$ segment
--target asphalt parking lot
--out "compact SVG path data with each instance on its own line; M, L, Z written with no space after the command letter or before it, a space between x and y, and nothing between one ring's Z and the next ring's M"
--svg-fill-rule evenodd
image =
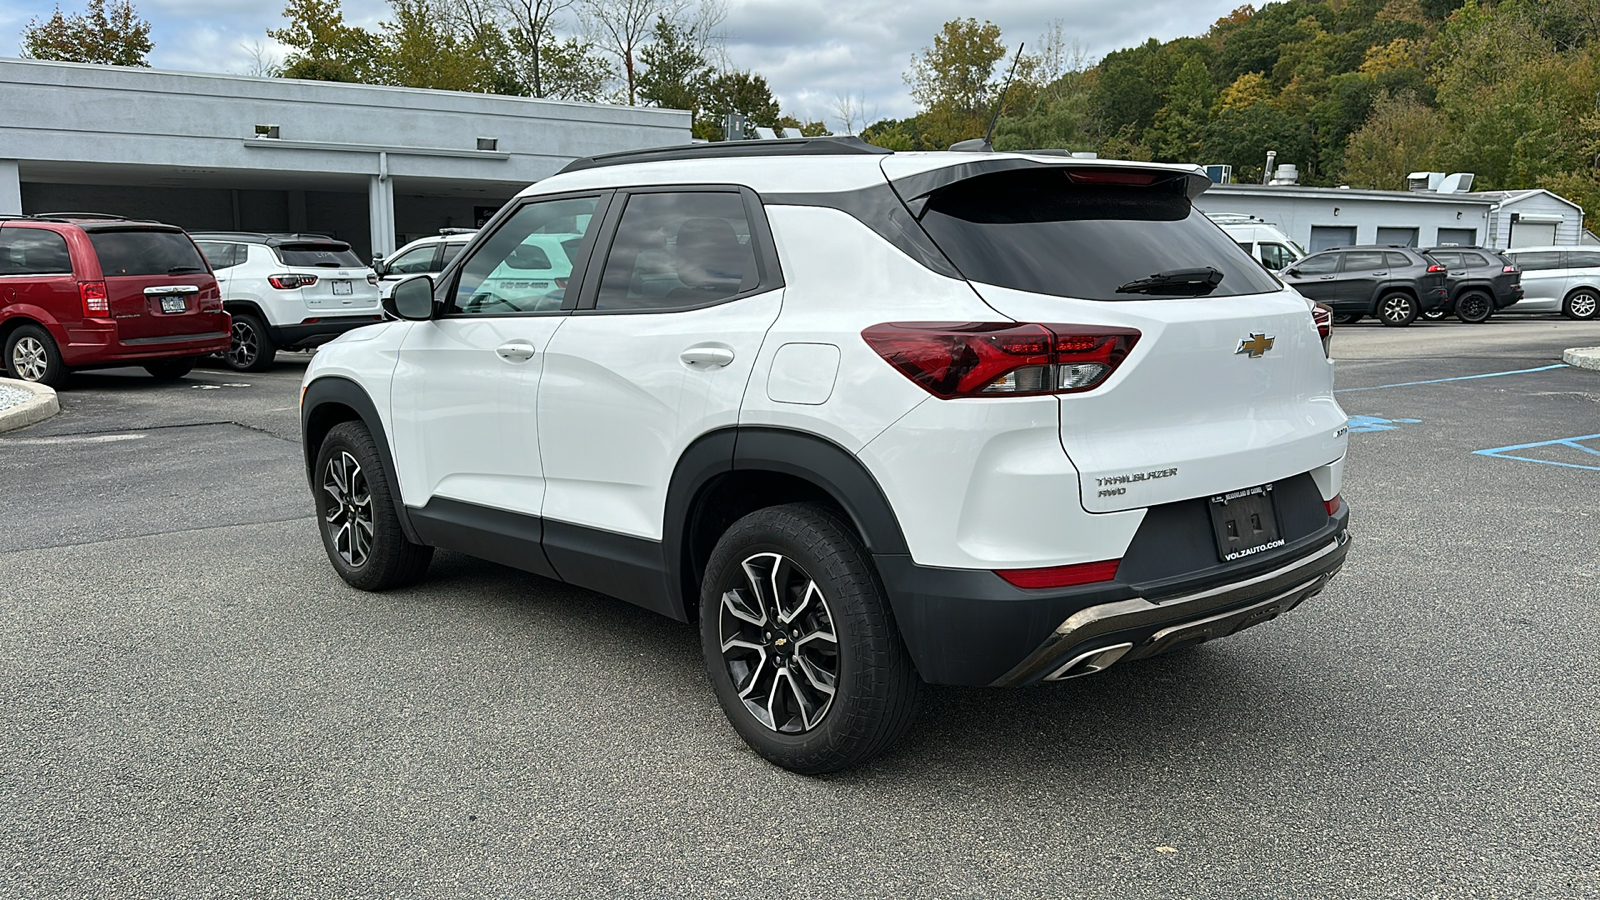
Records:
M1350 326L1335 333L1339 396L1353 420L1345 488L1355 541L1347 567L1327 592L1288 616L1223 641L1071 682L1016 691L936 689L907 743L869 766L824 780L791 775L753 756L726 724L707 684L693 631L620 602L458 555L440 554L422 587L383 595L357 593L335 577L318 542L299 453L296 396L306 358L287 353L270 372L246 376L211 368L165 386L132 369L74 375L55 419L0 437L0 870L0 897L544 897L548 896L1067 897L1600 897L1600 757L1594 750L1600 715L1600 373L1559 366L1562 348L1600 345L1600 324L1508 317L1485 325Z

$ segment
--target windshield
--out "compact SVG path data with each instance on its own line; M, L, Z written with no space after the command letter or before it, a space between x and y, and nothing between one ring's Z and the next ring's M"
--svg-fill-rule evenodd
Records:
M188 274L210 271L207 264L189 238L181 232L150 230L135 230L113 231L97 230L89 232L90 241L99 259L103 275L107 277Z
M1074 184L1063 167L993 173L958 182L931 197L921 222L934 241L968 280L1041 294L1105 301L1160 299L1166 297L1195 296L1194 290L1169 277L1137 291L1118 290L1153 276L1209 268L1220 272L1220 279L1205 291L1206 296L1231 296L1277 291L1280 284L1227 235L1195 208L1172 180L1146 186Z

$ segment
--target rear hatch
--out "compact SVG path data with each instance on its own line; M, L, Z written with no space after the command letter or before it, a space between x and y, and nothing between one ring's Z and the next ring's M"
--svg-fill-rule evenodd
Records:
M177 227L145 225L119 225L84 228L97 255L105 283L109 312L116 324L119 343L136 345L159 345L168 339L196 335L223 333L227 331L217 284L211 270L189 237Z
M379 307L381 298L379 286L368 281L369 271L346 242L323 239L278 242L273 249L284 268L284 274L300 276L302 300L309 309L340 313L347 311L353 313L371 312Z
M1082 504L1090 512L1111 512L1233 491L1279 481L1333 462L1344 453L1346 416L1331 395L1331 368L1305 298L1281 285L1190 202L1210 182L1191 168L1066 163L999 157L967 163L944 185L929 171L895 182L928 233L991 308L1016 321L1056 325L1136 329L1139 337L1107 378L1082 392L1060 394L1062 446L1080 473ZM893 156L883 166L894 181Z

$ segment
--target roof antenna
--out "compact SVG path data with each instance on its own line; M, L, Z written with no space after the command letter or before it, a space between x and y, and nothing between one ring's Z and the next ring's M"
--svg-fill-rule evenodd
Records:
M993 152L992 137L1003 108L1003 103L1012 81L1025 44L1020 42L1018 49L999 95L985 136L981 139L964 140L951 145L949 150L955 152Z

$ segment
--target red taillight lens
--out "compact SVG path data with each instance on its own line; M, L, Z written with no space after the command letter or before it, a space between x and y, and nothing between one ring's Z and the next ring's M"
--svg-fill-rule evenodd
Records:
M1521 271L1516 265L1506 265L1502 267L1502 274L1515 274Z
M318 280L318 276L301 274L277 274L268 277L269 284L276 289L288 290L315 285Z
M109 306L106 282L100 281L80 282L80 296L85 317L104 316L109 314Z
M367 276L367 282L371 285L376 285L379 283L379 279L377 275L373 273L369 273Z
M1434 264L1427 268L1427 273L1446 273L1448 270L1444 265Z
M891 365L932 394L943 399L988 396L1017 396L1082 392L1101 384L1128 355L1141 333L1134 329L1100 326L999 323L922 323L880 323L861 332L864 340Z
M1027 569L997 570L996 574L1014 586L1027 589L1058 588L1114 580L1121 560L1108 560L1096 562L1054 567Z
M1312 312L1313 321L1320 337L1326 339L1331 335L1332 325L1332 312L1331 308L1319 303L1314 308Z
M1337 494L1334 498L1324 501L1326 511L1330 517L1336 514L1342 507L1342 496Z

